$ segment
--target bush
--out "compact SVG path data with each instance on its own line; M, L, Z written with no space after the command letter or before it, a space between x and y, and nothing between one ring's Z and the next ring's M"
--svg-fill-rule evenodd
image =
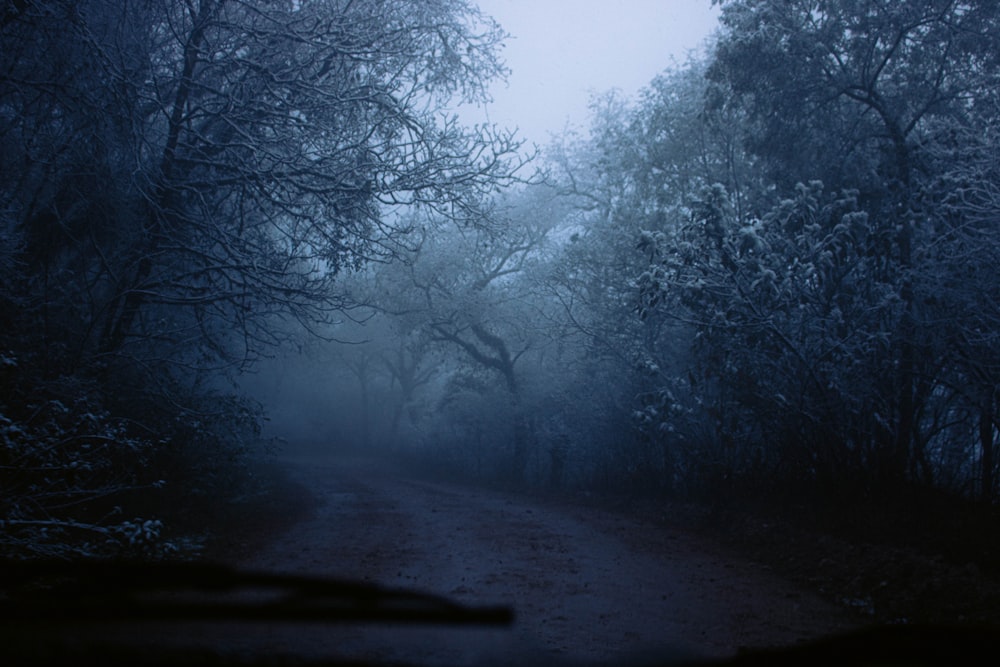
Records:
M162 523L155 519L127 517L119 499L140 489L153 489L164 485L163 480L151 476L145 466L153 446L151 439L135 433L125 420L113 417L102 405L96 388L73 378L58 378L56 393L10 353L3 355L5 385L18 387L17 398L0 403L0 528L0 555L9 558L49 557L53 558L163 555L177 550L177 546L161 539Z
M13 352L0 355L0 532L0 558L163 558L195 555L199 548L198 539L171 535L167 527L215 500L246 492L247 477L244 460L251 442L259 435L259 410L235 397L199 397L206 414L197 415L170 401L155 405L155 397L131 391L129 401L122 401L122 392L108 397L100 388L118 384L98 381L81 373L46 380L33 363L22 363Z

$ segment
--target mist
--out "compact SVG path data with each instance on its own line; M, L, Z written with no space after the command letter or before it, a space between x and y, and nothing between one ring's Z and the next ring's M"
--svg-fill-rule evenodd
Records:
M81 619L196 621L220 609L262 624L260 633L224 630L212 648L379 664L478 664L519 660L608 663L645 654L725 661L744 649L827 647L815 640L859 631L861 653L886 638L905 659L921 643L979 642L999 622L1000 382L1000 98L1000 10L993 3L756 1L629 3L588 7L452 0L119 2L37 0L0 11L0 422L0 558L12 567L0 599L26 652L44 656L50 636L72 656ZM112 645L169 646L202 636L157 627L144 634L105 628ZM481 636L387 630L387 622L475 625ZM338 626L309 638L295 620ZM220 602L220 581L242 590ZM122 589L137 608L104 595Z

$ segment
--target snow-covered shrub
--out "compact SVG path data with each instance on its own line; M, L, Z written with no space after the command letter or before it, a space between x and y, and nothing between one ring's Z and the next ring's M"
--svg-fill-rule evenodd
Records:
M115 418L101 405L95 385L71 378L60 378L57 390L40 380L30 367L20 365L13 354L3 354L3 381L18 385L17 400L9 392L0 406L0 558L61 558L165 555L177 549L162 536L162 525L158 519L123 519L124 507L144 493L161 487L165 482L147 465L154 446L153 439L121 418Z

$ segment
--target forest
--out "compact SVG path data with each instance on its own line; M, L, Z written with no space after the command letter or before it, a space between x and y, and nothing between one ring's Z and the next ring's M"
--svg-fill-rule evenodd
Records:
M594 96L590 130L565 133L544 147L525 146L514 128L462 124L451 108L488 101L488 84L505 76L502 27L467 0L13 0L0 11L0 496L0 555L7 558L170 557L197 554L199 541L184 531L191 517L225 498L254 492L251 460L273 447L272 432L316 450L385 456L451 476L515 488L629 494L706 503L770 500L818 515L862 503L916 513L927 505L995 517L1000 484L1000 5L978 0L718 0L722 25L704 49L665 69L634 100L612 92Z

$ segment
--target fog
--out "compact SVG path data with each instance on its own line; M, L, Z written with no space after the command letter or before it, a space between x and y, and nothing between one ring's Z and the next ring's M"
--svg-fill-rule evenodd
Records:
M993 2L772 0L594 2L253 0L199 1L35 0L0 9L0 556L42 577L25 584L15 570L0 598L15 619L19 597L81 572L43 569L54 563L217 561L227 568L320 577L314 588L383 598L367 584L439 594L468 605L514 605L522 615L502 641L571 661L607 661L677 640L707 658L726 658L744 646L786 645L856 628L997 624L1000 496L1000 43L1000 8ZM361 662L483 663L487 643L380 649L395 634L358 637ZM291 651L356 646L351 635L304 644L294 632L247 636ZM31 608L36 620L57 609L47 597ZM175 570L157 568L150 581L172 580ZM323 577L368 583L328 588ZM44 649L47 629L25 639Z

